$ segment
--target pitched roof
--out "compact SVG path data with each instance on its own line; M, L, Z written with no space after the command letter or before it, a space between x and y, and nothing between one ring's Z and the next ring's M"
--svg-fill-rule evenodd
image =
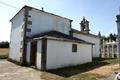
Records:
M12 19L10 21L13 19L14 19L14 17L16 17L17 14L25 8L28 7L32 9L34 9L42 12L48 14L56 16L62 18L67 19L71 21L74 21L65 17L60 16L52 13L41 10L30 6L24 5L16 14Z
M81 32L81 31L71 28L73 29L71 29L73 33L76 33L85 35L97 38L99 38L99 36L92 34L87 34Z
M83 40L77 38L70 35L65 34L57 31L51 31L47 32L35 35L30 38L37 38L46 36L50 37L49 36L51 37L60 38L70 41L72 41L82 43L88 44L92 44L94 43L90 43Z

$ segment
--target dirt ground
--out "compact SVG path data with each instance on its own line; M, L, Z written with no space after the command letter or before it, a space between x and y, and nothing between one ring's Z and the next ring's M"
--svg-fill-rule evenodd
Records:
M12 63L6 60L0 60L0 80L43 80L39 77L41 76L41 71L33 69L33 68L26 67L22 67Z
M93 70L86 72L88 73L95 74L101 76L108 76L114 73L114 71L118 70L119 68L119 64L115 64L115 65L108 66L107 64L107 66L103 66L99 68L97 68Z
M43 72L32 68L26 67L22 67L10 62L6 60L0 60L0 80L59 80L63 79L64 80L64 77L50 73L46 72ZM97 75L101 77L101 76L106 77L112 75L110 74L114 74L114 70L115 71L119 69L119 65L117 64L113 64L115 65L108 65L102 66L98 68L96 68L87 72L84 73L94 74ZM3 55L8 55L9 51L9 49L7 48L0 48L0 56ZM74 76L70 76L73 77L77 75L72 75ZM107 80L109 80L108 78Z
M8 55L9 51L9 48L0 48L0 55Z
M25 67L19 66L6 60L0 60L0 80L60 80L64 78L65 77L63 77L53 74L47 72L43 72L29 67ZM113 74L113 72L119 69L119 65L117 64L109 66L108 65L104 66L91 70L87 72L84 73L87 73L96 74L100 76L108 76L112 74Z

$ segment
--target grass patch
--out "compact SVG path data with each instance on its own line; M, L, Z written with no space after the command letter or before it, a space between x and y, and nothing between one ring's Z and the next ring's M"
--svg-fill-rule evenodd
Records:
M0 55L0 59L7 59L8 57L8 55Z
M110 65L117 64L118 63L118 59L112 58L106 58L108 59L100 58L94 58L92 63L94 64L96 62L101 62L106 63Z
M0 56L3 55L8 55L9 51L9 48L0 48Z
M99 68L100 67L104 66L108 65L106 66L110 65L110 66L118 63L118 59L105 59L99 58L95 58L94 57L93 62L91 62L79 65L67 67L57 69L46 71L52 74L59 75L57 76L65 77L61 80L97 80L97 78L102 78L106 76L103 76L96 74L87 73L87 72L92 70L95 69Z
M116 59L105 59L97 58L92 60L94 61L92 62L91 62L79 65L67 67L62 68L53 70L49 70L48 72L56 74L60 76L67 77L69 77L76 74L88 71L102 66L107 65L117 64L118 62L118 60Z
M66 78L60 80L96 80L97 79L95 74L83 73L85 74L81 74L76 77Z
M8 58L9 48L0 48L0 59L7 59Z

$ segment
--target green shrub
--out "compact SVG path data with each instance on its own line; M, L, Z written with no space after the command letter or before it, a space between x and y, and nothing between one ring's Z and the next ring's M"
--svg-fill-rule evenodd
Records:
M0 55L0 59L7 59L8 57L8 55Z

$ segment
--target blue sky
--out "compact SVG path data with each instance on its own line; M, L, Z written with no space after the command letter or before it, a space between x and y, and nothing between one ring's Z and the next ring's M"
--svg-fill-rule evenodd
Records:
M1 1L5 3L9 4L18 8L18 9L13 8L0 3L0 11L1 9L0 16L0 20L1 24L0 29L0 41L10 41L10 36L11 24L9 20L25 5L28 5L36 8L41 9L41 7L44 7L44 10L48 12L52 13L65 17L69 18L73 20L72 27L76 29L80 30L80 25L79 25L84 15L90 23L90 27L91 33L96 34L100 31L102 35L106 35L106 36L110 33L117 33L116 19L116 15L117 15L119 11L118 12L120 5L120 0L0 0Z

